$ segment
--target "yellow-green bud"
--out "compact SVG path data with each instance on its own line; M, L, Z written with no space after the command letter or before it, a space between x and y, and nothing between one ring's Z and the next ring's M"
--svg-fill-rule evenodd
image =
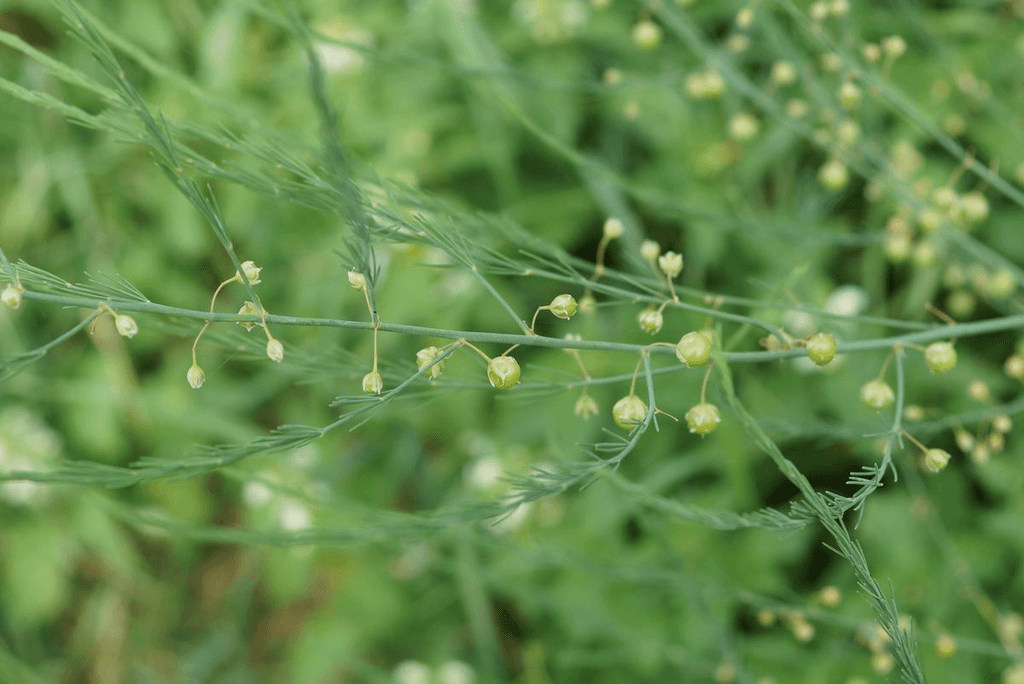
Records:
M622 222L616 218L608 218L603 225L603 234L606 239L615 239L619 238L623 235L624 229Z
M861 400L867 407L879 410L892 404L895 399L895 395L893 389L888 384L881 380L876 379L868 382L861 388L860 395Z
M685 415L690 432L705 436L715 430L721 421L717 407L715 405L707 403L700 403L690 408Z
M1024 379L1024 356L1014 354L1007 358L1004 364L1004 372L1006 376L1012 379Z
M633 394L631 394L617 401L613 406L612 413L615 423L625 430L631 431L644 421L648 412L648 407L640 398Z
M642 50L651 50L657 47L660 43L662 39L662 30L657 24L650 20L644 20L637 23L633 29L633 40L635 45Z
M934 448L925 450L923 460L923 467L927 472L934 473L938 473L946 467L951 457L949 453L941 449Z
M924 354L926 362L930 369L935 372L946 372L952 369L957 364L957 354L952 344L948 342L934 342L926 347Z
M991 299L1005 299L1011 297L1017 291L1017 282L1013 272L1006 268L1000 268L995 271L986 278L984 282L984 294Z
M658 243L652 240L646 240L641 244L640 253L643 259L648 262L655 262L660 254L660 247Z
M771 72L771 80L776 84L780 86L788 86L795 82L797 75L796 70L790 61L778 61L772 65Z
M586 294L579 300L578 307L580 312L586 315L590 315L595 313L597 309L597 303L594 297L590 294Z
M807 341L806 346L809 358L818 365L823 366L832 361L836 354L837 343L834 337L828 333L817 333Z
M12 309L18 309L21 304L24 288L9 283L0 294L0 302Z
M555 297L549 306L549 309L553 315L562 320L569 320L576 312L578 307L575 299L570 294L562 294Z
M969 453L974 447L976 443L974 436L962 427L954 431L954 438L958 448L965 453Z
M993 417L992 422L992 427L995 432L1002 434L1008 434L1012 429L1012 419L1008 414L1002 413Z
M519 381L520 375L520 367L517 361L511 356L503 355L491 359L488 363L487 370L487 375L490 382L495 388L502 389L510 389Z
M850 81L845 81L840 87L837 96L841 104L844 108L851 109L856 107L860 104L861 94L860 88Z
M638 323L641 329L645 332L653 335L660 331L663 325L663 316L661 312L653 309L648 309L641 312L638 316Z
M115 316L114 324L118 334L126 338L132 338L138 333L139 329L135 320L131 316L120 314Z
M383 380L381 374L375 370L365 374L362 380L362 389L364 393L377 395L380 394L383 388Z
M956 639L947 633L941 633L936 637L935 646L936 655L943 660L951 658L956 653L957 647Z
M905 40L900 36L894 35L882 39L881 44L883 50L892 58L897 58L901 56L906 52L907 46Z
M937 230L942 223L942 216L936 209L929 208L922 211L918 216L918 223L924 233L931 233Z
M838 160L832 159L827 162L819 169L818 176L819 183L828 190L837 191L842 189L848 184L849 178L849 173L845 164Z
M986 219L989 213L989 204L985 196L980 191L972 191L967 193L960 198L960 206L964 220L967 224L972 225L978 224Z
M742 112L735 115L730 119L729 126L729 132L731 137L737 141L744 142L751 140L758 134L760 125L758 119L749 113Z
M677 344L675 348L676 355L679 360L688 367L694 367L702 365L710 358L711 352L711 342L706 334L699 332L689 332L684 335Z
M197 389L201 388L205 381L205 374L201 367L194 362L187 371L186 376L188 383L193 389Z

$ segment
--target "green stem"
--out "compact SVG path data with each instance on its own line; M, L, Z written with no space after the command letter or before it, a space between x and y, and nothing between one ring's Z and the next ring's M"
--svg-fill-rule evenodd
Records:
M674 349L667 347L599 341L571 340L525 334L492 333L432 328L422 326L382 323L379 328L382 332L452 339L463 339L476 342L551 348L587 350L634 354L647 350L653 353L668 355L674 354ZM1024 328L1024 314L1017 314L980 321L935 327L900 335L841 343L837 349L838 353L852 353L890 348L897 345L917 344L952 338L962 338ZM129 301L68 296L26 291L23 298L66 306L93 309L104 303L117 307L119 311L159 314L208 321L246 322L261 323L262 317L254 315L222 314L163 305L151 302ZM370 322L336 319L267 315L265 321L277 325L342 328L372 330L374 326ZM725 353L725 359L731 363L758 363L795 358L806 355L806 351L794 349L773 351L733 352Z

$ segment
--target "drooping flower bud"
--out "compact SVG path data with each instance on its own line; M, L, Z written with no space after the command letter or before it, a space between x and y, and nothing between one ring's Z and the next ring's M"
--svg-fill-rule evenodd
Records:
M241 269L250 285L258 285L261 281L259 277L262 268L255 265L254 261L249 260L242 262Z
M193 363L188 370L186 376L189 385L196 390L202 387L206 378L203 369L195 363Z
M938 473L946 467L951 457L949 453L941 449L934 448L925 450L923 461L923 466L926 471L932 473Z
M553 315L562 320L569 320L576 312L578 307L575 299L570 294L562 294L555 297L549 306L549 309Z
M700 403L690 408L685 415L686 420L691 433L696 433L703 437L715 430L721 421L718 409L715 405L707 403Z
M362 380L362 391L369 394L379 395L383 388L383 380L381 374L376 371L371 371L364 376Z
M134 319L127 315L119 314L115 316L114 324L118 334L126 338L133 338L139 331L138 325Z
M654 309L649 309L641 312L638 316L638 323L641 329L645 332L653 335L660 331L663 325L663 316L661 312Z
M283 362L284 352L283 344L275 338L271 338L267 344L266 351L268 358L278 363Z
M644 421L648 412L648 407L640 398L633 394L631 394L617 401L613 406L612 413L615 423L625 430L631 431Z

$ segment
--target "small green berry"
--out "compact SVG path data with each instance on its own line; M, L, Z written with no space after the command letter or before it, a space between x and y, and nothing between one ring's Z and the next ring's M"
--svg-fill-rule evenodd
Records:
M826 365L832 361L836 354L837 343L834 337L828 333L817 333L810 338L806 344L806 349L811 360L818 365L822 366Z
M676 355L679 360L688 367L695 367L705 364L710 357L711 353L711 343L707 335L702 332L689 332L684 335L677 344L675 348Z
M925 450L923 461L923 467L927 472L934 473L938 473L946 467L951 457L949 453L941 449L934 448Z
M553 315L562 320L569 320L576 312L578 307L575 299L570 294L562 294L555 297L549 306L549 309Z
M380 394L383 388L383 380L381 374L376 371L371 371L364 376L362 380L362 389L364 393L378 395Z
M638 316L638 323L641 329L645 332L653 335L660 331L663 325L663 316L661 312L653 309L649 309L641 312Z
M876 379L868 382L861 388L860 395L861 400L867 407L879 410L892 404L895 399L895 395L893 389L888 384L881 380Z
M517 361L511 356L503 355L491 359L488 363L487 370L487 375L489 380L493 387L500 389L510 389L519 381L520 375L520 367Z
M640 398L633 394L631 394L617 401L613 406L612 413L615 423L625 430L632 431L645 420L648 412L648 407Z
M685 417L691 433L699 434L703 437L715 430L721 421L718 409L715 405L707 403L700 403L690 408L685 415Z
M926 347L924 354L926 362L930 369L934 372L942 373L951 370L957 364L957 354L951 342L934 342Z

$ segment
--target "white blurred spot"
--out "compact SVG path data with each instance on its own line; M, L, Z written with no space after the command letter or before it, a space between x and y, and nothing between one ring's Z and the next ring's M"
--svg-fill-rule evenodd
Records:
M299 531L310 527L312 522L310 511L303 504L292 501L286 501L281 506L279 514L279 520L282 528L288 531Z
M452 660L441 664L438 668L437 673L437 679L440 684L472 684L474 680L475 676L473 668L465 662L458 660Z
M860 315L868 306L868 295L864 289L855 285L844 285L833 291L826 300L823 309L833 315L850 316Z
M397 684L430 684L431 678L431 673L429 667L421 662L413 660L408 660L402 662L397 665L393 672L393 676Z

